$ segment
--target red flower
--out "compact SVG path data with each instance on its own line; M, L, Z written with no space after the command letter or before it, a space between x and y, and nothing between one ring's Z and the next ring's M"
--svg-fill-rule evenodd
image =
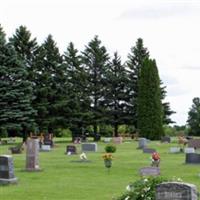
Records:
M160 160L160 155L156 152L155 151L152 155L152 159L155 160Z

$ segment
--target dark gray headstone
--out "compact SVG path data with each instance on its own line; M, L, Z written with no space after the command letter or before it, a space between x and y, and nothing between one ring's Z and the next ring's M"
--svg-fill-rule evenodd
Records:
M89 151L96 152L97 150L97 144L95 143L83 143L81 147L82 147L82 152Z
M38 171L40 170L39 165L39 140L37 139L29 139L27 140L27 144L26 161L26 170L29 171Z
M171 142L171 138L168 136L164 136L161 138L161 142L164 143L170 143Z
M165 182L167 183L162 183L156 186L156 200L198 200L197 189L195 185L191 184L176 182Z
M156 152L156 150L151 148L143 148L143 153L148 153L152 154L152 153Z
M0 158L0 184L8 184L17 183L17 178L15 178L14 173L13 158L9 155L1 155Z
M77 154L77 151L76 146L72 145L67 145L66 150L66 154Z
M187 153L186 156L185 163L188 164L200 164L200 154L194 153Z
M139 171L140 175L143 176L156 176L160 175L160 168L158 167L143 167L145 168L141 168Z
M148 142L146 138L139 138L138 143L138 149L142 149L146 147Z
M188 142L188 147L192 147L196 149L199 148L200 148L200 139L190 139Z

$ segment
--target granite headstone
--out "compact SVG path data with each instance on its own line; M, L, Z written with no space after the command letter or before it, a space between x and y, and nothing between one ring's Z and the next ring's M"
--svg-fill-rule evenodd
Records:
M0 158L0 184L10 184L17 183L17 179L14 175L14 171L13 160L12 156L8 155L1 155Z
M82 143L81 148L82 146L82 152L89 151L93 152L97 152L97 144L95 143Z
M156 200L198 200L197 189L195 185L186 183L178 182L165 182L167 183L162 183L156 186Z
M26 160L26 170L29 171L40 171L39 162L39 140L37 139L28 139L27 142Z

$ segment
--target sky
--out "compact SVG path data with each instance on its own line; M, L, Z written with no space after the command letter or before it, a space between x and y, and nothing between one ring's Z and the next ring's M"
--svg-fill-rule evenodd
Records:
M188 112L192 105L192 99L195 97L200 97L199 89L200 83L200 9L200 0L188 0L7 0L0 3L0 23L9 38L12 36L20 25L26 26L39 43L43 42L49 34L52 34L61 52L65 51L69 42L73 42L76 48L83 52L85 45L97 35L107 49L111 56L117 50L124 63L132 46L134 46L137 39L142 38L144 42L144 46L148 48L151 58L156 59L160 77L166 87L167 94L166 101L170 102L171 109L177 112L170 117L175 121L177 125L185 125L188 117Z

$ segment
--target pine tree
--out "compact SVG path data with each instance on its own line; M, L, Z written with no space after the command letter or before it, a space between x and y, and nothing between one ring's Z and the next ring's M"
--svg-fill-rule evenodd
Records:
M58 127L60 117L58 111L58 107L60 99L59 96L59 90L63 84L61 81L62 77L62 67L61 69L62 60L61 56L54 40L50 34L39 49L39 53L38 53L34 62L35 78L35 89L36 87L35 95L36 97L33 103L35 108L38 112L38 117L36 121L39 127L39 132L52 132Z
M148 59L146 58L143 63L139 76L138 87L138 105L137 103L138 110L137 108L138 116L138 126L140 135L147 138L154 140L159 139L163 135L162 120L163 115L162 108L161 100L160 81L158 72L155 60Z
M66 92L66 99L68 99L67 103L65 106L64 111L65 115L68 120L68 124L71 130L72 130L73 138L80 136L85 128L89 123L90 119L89 117L91 114L89 111L90 105L89 98L85 90L87 87L86 88L87 80L87 76L86 72L83 67L81 57L82 56L78 55L78 50L73 46L75 45L71 42L70 42L65 53L64 54L64 58L63 65L65 69L66 75L65 85L67 86L65 90Z
M23 135L23 140L25 140L27 136L28 131L29 131L35 126L34 119L36 113L34 109L33 109L31 105L32 99L32 86L31 82L27 78L28 74L25 66L21 60L18 56L15 50L12 45L6 42L5 34L0 26L0 124L1 130L6 130L9 132L15 132L13 133L21 132Z
M121 59L118 54L119 53L115 52L114 57L111 64L106 76L107 79L105 101L104 103L107 111L105 115L106 121L107 124L111 124L114 128L114 134L117 138L118 134L118 129L119 125L125 124L127 120L127 99L128 99L127 95L127 91L126 87L128 79L127 78L127 73L125 68L121 63Z
M82 58L84 66L88 75L87 93L90 98L91 103L90 107L91 113L92 111L91 123L93 126L94 134L97 134L97 130L98 124L102 122L103 121L104 109L102 103L104 99L105 87L104 85L105 81L105 75L107 70L109 66L109 56L105 47L101 45L101 41L99 40L97 36L95 36L94 39L89 42L85 49L82 53L83 54Z
M149 58L149 53L147 49L148 48L145 48L143 44L143 41L140 37L136 42L135 47L134 45L131 49L131 51L128 55L128 59L126 64L129 72L128 74L129 80L129 99L130 97L129 104L130 116L131 116L129 124L134 125L136 128L137 126L137 107L138 89L138 78L141 67L143 62L145 58Z

